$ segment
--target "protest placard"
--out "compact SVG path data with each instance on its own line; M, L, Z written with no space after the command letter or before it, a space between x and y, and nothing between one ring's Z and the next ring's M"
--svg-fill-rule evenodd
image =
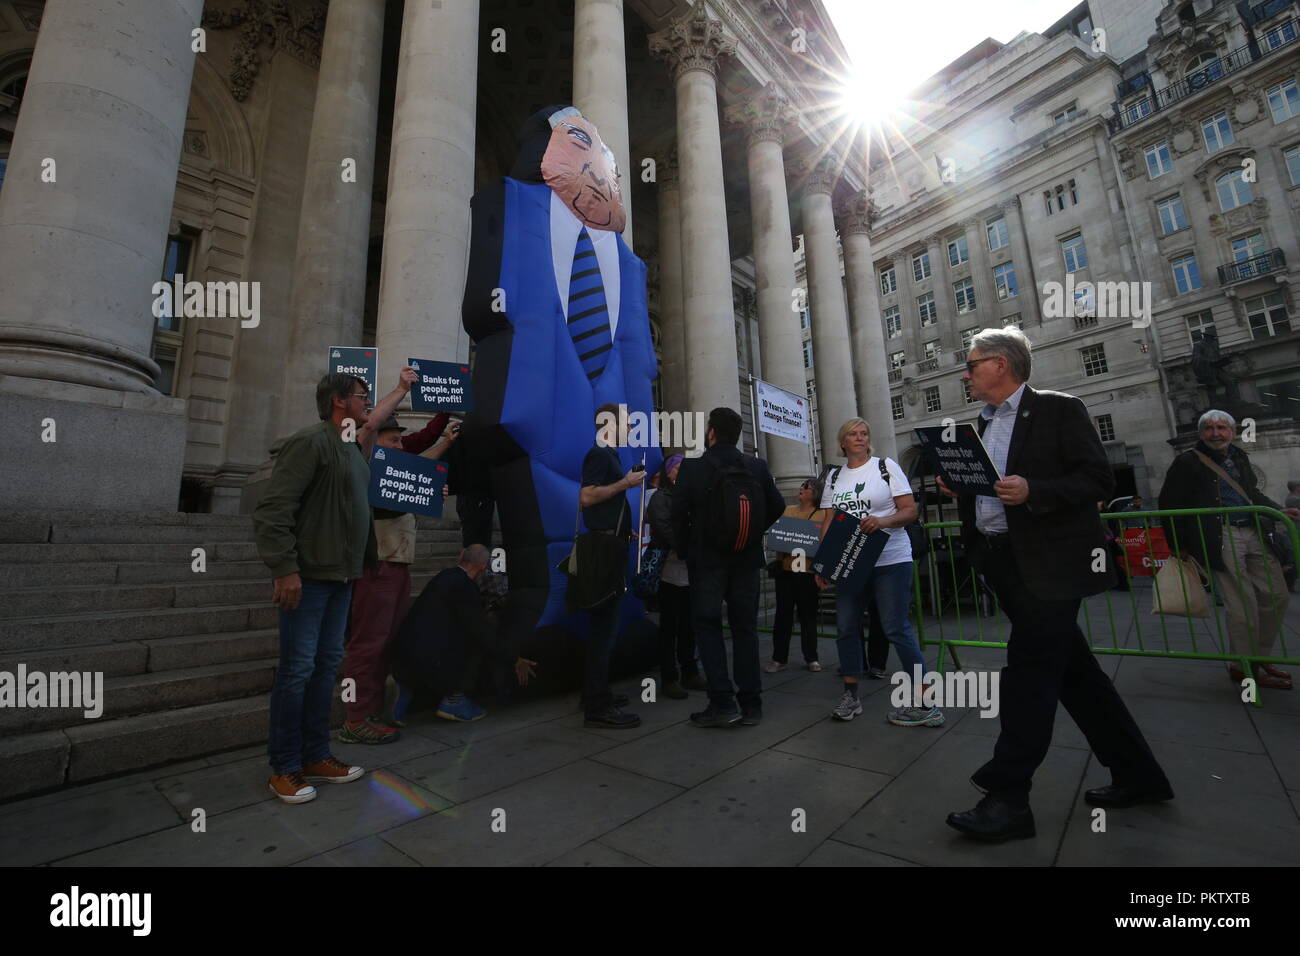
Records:
M815 554L820 543L820 522L792 517L782 517L776 521L766 533L765 548L776 552L790 554L799 548L806 556Z
M443 509L442 489L447 480L447 462L427 458L390 448L376 447L371 458L368 499L371 506L435 517L442 517Z
M331 346L327 354L327 373L343 373L353 375L365 381L369 390L368 406L373 406L376 400L378 353L376 348Z
M439 362L412 358L408 360L408 365L420 375L410 392L412 410L419 412L467 412L473 409L472 383L469 365L452 362Z
M756 390L758 402L758 427L762 432L792 439L805 443L809 443L809 409L806 399L760 380L756 380Z
M955 492L997 497L992 485L1002 477L994 465L973 424L963 423L917 428L914 431L928 459L943 478L948 487Z
M880 529L869 534L860 530L861 519L837 507L831 520L826 536L822 539L812 564L813 570L832 585L854 591L861 587L871 572L889 540L889 533Z

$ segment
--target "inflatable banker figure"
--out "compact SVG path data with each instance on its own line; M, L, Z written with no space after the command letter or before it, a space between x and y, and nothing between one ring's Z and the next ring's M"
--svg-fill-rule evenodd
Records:
M653 412L651 384L658 372L647 312L645 267L620 237L626 221L614 158L591 123L573 106L550 106L536 113L524 123L518 157L509 175L473 196L470 258L463 310L464 327L476 345L474 380L475 410L467 422L467 436L493 464L491 471L507 557L509 619L524 649L559 650L576 633L585 634L587 616L566 614L564 596L566 578L556 568L572 548L583 458L593 443L595 410L611 401L648 415ZM639 602L626 595L616 658L637 657L640 643L653 647L653 632ZM625 470L643 459L651 475L662 461L659 448L619 448ZM641 488L627 492L632 515L639 513Z

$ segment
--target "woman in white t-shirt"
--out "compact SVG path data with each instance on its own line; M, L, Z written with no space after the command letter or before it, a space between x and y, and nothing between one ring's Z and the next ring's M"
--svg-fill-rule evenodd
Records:
M912 552L906 526L917 519L917 509L910 484L896 461L871 456L870 425L861 418L851 418L840 427L837 438L847 464L829 471L820 505L828 510L822 529L823 537L839 508L859 519L863 532L885 531L891 536L871 573L856 591L837 587L837 646L844 685L844 692L831 717L845 722L862 713L857 690L865 669L863 649L863 616L870 602L875 601L887 639L894 645L910 684L917 666L924 675L924 658L910 625L909 611L913 582ZM902 726L939 726L945 719L938 707L904 707L888 713L888 722ZM819 575L818 586L829 586Z

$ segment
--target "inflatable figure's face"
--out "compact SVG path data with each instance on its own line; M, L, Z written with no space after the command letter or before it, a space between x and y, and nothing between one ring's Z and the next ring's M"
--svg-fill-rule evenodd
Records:
M602 141L594 125L579 115L569 115L556 123L541 163L543 179L586 227L621 233L626 223L615 158Z

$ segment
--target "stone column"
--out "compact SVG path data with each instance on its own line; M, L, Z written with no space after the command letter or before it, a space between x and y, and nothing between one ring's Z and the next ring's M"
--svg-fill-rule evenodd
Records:
M823 161L807 170L803 203L803 225L806 245L809 295L812 324L815 375L819 401L819 429L825 462L831 462L842 457L836 438L838 430L845 420L859 414L854 385L848 319L844 297L832 202L832 194L839 174L833 163Z
M984 217L976 217L963 221L970 255L971 274L976 292L977 312L959 317L959 322L954 331L953 342L945 347L945 354L941 362L941 367L951 367L954 361L952 356L960 352L964 354L961 344L961 333L963 329L977 325L984 327L995 327L999 326L1000 305L992 273L992 265L987 243Z
M689 408L704 412L721 405L741 410L734 307L731 291L731 272L716 84L718 59L735 54L735 41L724 35L720 22L710 18L702 1L692 11L649 38L650 52L668 61L674 77L677 103L677 136L681 191L681 249L683 268L683 303L686 338Z
M937 325L923 329L918 328L913 350L908 355L918 363L924 361L924 343L938 339L943 350L952 338L959 317L957 316L953 283L966 275L965 271L951 266L947 247L949 236L926 236L927 246L931 248L931 261L935 271L934 291L937 311Z
M1017 195L1001 205L1007 221L1014 265L1019 289L1018 300L1022 326L1041 325L1039 294L1026 233L1021 200Z
M841 209L840 228L851 313L851 339L856 393L861 416L871 423L873 451L877 454L898 459L888 380L888 357L879 304L877 277L874 266L869 231L875 215L874 206L865 190L859 192ZM911 263L908 255L899 267L907 269L907 287L911 289Z
M292 322L291 346L285 360L282 425L287 434L316 420L315 386L327 368L327 349L333 345L360 346L362 339L385 5L384 0L332 0L329 7L322 47L298 230L290 311Z
M680 190L675 150L668 159L657 164L659 283L659 317L661 333L661 396L664 410L687 410L688 404L686 334L683 307Z
M175 509L184 451L184 402L158 396L151 386L158 369L149 357L155 320L150 308L165 249L194 64L190 32L199 25L203 0L124 5L112 0L49 0L45 6L0 200L0 391L5 409L0 434L0 479L6 505L16 507L136 510ZM48 420L52 420L54 441L41 441Z
M468 256L469 201L473 193L479 0L432 4L424 0L406 0L400 47L386 210L376 346L380 352L379 392L389 392L408 357L442 361L464 360L468 354L468 337L462 330L461 311Z
M631 165L627 100L627 70L625 54L623 0L575 0L573 40L573 104L596 125L603 141L613 152L617 162L627 223L621 235L630 249L633 243L631 186L637 175Z
M799 314L794 310L793 290L795 286L794 261L790 249L791 226L783 154L785 132L792 115L789 102L772 83L761 92L726 112L729 121L745 126L748 138L747 159L762 365L760 378L803 399L805 387ZM809 446L788 438L766 435L768 464L783 494L793 494L810 467Z

